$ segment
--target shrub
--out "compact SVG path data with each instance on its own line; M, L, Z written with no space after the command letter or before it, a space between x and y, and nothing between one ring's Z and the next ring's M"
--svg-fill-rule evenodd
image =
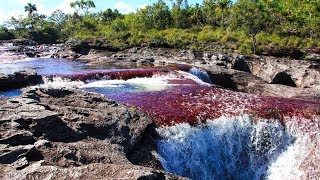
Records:
M209 26L207 26L203 28L202 31L199 32L197 38L198 42L202 43L215 42L220 41L221 37L221 35L217 34L216 34L215 30L211 27Z
M169 46L175 48L185 48L190 44L196 40L196 35L190 31L189 30L175 29L167 29L169 30L162 31L163 36L164 35Z
M14 34L12 33L6 28L2 26L0 26L0 40L7 40L14 39Z

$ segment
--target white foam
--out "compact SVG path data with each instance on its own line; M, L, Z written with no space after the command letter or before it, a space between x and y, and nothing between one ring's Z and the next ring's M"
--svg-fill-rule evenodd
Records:
M271 163L275 162L283 153L291 143L293 141L292 137L279 121L273 120L265 120L261 119L254 123L248 115L244 115L239 117L223 117L195 127L185 123L169 127L158 128L157 131L162 138L158 143L158 148L159 158L165 170L180 175L195 179L219 179L223 178L230 179L257 179L266 178L268 169Z
M204 71L194 67L190 69L188 73L189 73L197 77L204 82L209 83L211 83L211 80L207 72Z
M187 72L181 71L178 72L182 75L183 75L184 78L192 80L196 82L197 84L207 86L211 86L211 84L210 84L206 82L205 82L198 77L194 75Z
M65 88L77 88L85 84L81 81L71 81L71 80L60 77L54 77L50 78L48 77L43 77L44 83L45 84L37 85L37 87L44 88L58 89Z
M297 179L301 179L304 174L299 168L299 167L301 163L301 157L300 157L302 153L306 152L306 150L307 144L302 142L307 142L301 139L303 138L299 138L296 142L288 147L287 150L282 153L277 160L274 161L270 166L268 170L268 179L286 179L290 180Z
M287 124L289 130L292 135L295 139L294 143L289 146L275 161L273 161L268 170L268 179L319 179L320 171L320 142L319 117L315 117L314 119L306 119L300 118L300 122L298 118L295 117L290 119Z
M144 90L147 91L159 91L167 89L170 85L167 80L169 79L167 78L156 77L154 78L135 78L127 80L105 80L97 81L86 84L81 85L80 88L93 88L97 87L116 88L120 88L126 85L131 85Z

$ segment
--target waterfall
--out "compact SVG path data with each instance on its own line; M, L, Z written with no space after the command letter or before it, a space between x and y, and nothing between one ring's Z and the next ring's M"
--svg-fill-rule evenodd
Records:
M305 153L297 151L300 147L301 150L306 149L304 140L297 138L282 125L279 121L273 120L265 120L261 119L255 123L247 114L239 117L222 117L213 121L209 121L205 124L193 127L188 124L178 124L174 126L158 128L158 132L163 137L158 142L158 152L159 158L163 166L166 171L193 179L271 179L275 177L289 177L287 172L295 172L298 173L290 176L297 179L302 173L296 170L303 161L293 155L293 151L297 154ZM284 164L289 161L293 166Z
M197 77L203 81L207 83L210 83L211 85L212 82L208 74L206 73L208 72L205 72L197 68L194 68L194 67L190 69L188 73L189 73Z

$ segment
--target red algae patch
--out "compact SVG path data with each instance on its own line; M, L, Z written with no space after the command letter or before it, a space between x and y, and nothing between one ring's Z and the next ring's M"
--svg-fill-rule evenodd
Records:
M112 79L110 80L117 79L127 80L129 79L141 77L152 77L153 75L162 72L158 69L136 69L132 70L113 70L97 71L93 71L76 73L71 75L61 75L59 76L73 80L79 80L83 81L97 79Z
M113 80L117 79L120 80L126 80L134 78L140 78L149 77L149 78L155 75L160 75L172 72L175 72L176 70L187 71L192 68L188 65L169 65L171 66L167 66L155 68L133 69L126 69L104 70L95 70L78 72L78 73L59 75L58 76L66 78L73 80L81 80L79 81L93 80L108 79Z
M177 85L167 90L154 92L146 92L130 93L110 96L110 98L124 103L130 106L135 106L145 111L156 120L155 121L158 126L168 126L180 123L188 123L193 125L216 119L222 116L238 116L244 114L248 114L262 118L269 119L278 119L283 121L287 118L284 117L305 117L302 119L309 119L320 115L320 101L314 100L290 99L271 97L259 97L254 95L230 91L218 88L201 86L194 83L188 80L173 80L170 82Z

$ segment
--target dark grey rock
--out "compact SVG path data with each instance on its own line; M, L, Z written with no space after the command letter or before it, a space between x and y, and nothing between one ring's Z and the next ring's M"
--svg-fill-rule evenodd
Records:
M22 72L17 72L13 74L6 75L4 74L0 74L0 90L4 90L16 88L20 88L32 85L38 84L43 82L42 77L36 73L32 72L20 71Z

